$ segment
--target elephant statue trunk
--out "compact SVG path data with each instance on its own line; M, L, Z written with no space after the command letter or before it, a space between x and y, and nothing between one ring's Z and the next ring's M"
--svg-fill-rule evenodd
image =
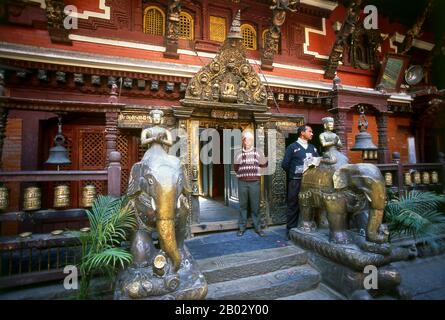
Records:
M385 186L382 180L374 181L370 184L372 188L370 192L366 192L366 197L368 198L370 207L368 222L366 232L366 236L367 240L376 243L384 243L388 241L389 233L385 225L382 224L384 214L385 202Z
M157 210L157 219L156 223L159 234L159 239L161 248L173 262L174 270L175 272L180 268L181 258L177 243L175 229L175 213L176 208L174 199L176 199L176 189L174 185L169 188L163 188L162 194L164 198L160 200Z

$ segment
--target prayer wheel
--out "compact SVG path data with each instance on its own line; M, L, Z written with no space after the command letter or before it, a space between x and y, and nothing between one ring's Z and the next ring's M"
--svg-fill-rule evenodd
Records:
M24 190L24 205L23 210L28 211L37 210L41 208L41 192L40 188L36 187L29 187Z
M82 193L82 207L87 208L92 207L94 201L96 197L97 192L96 191L96 187L93 185L87 185L83 188Z
M422 183L421 178L421 173L417 171L415 171L414 174L414 183L416 184L420 184Z
M411 174L408 172L407 171L404 175L404 181L405 185L410 186L412 185Z
M60 185L55 187L54 194L54 200L53 207L56 208L65 208L70 206L70 190L69 186L65 185Z
M437 184L439 183L439 179L438 172L434 171L431 174L431 181L433 184Z
M386 186L392 186L393 184L393 182L392 173L388 172L386 172L384 176L385 178L385 182Z
M423 184L430 184L430 176L429 172L426 171L422 173L422 180Z
M9 194L8 189L4 186L0 186L0 210L6 210L9 206Z

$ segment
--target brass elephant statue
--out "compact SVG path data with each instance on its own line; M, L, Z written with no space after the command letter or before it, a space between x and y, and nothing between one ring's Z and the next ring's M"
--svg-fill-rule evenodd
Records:
M386 225L382 224L385 202L385 181L379 169L373 164L362 163L358 164L344 164L336 170L327 166L313 167L307 170L302 177L301 187L299 196L300 212L299 228L309 233L316 229L315 217L322 217L319 221L326 223L325 217L329 226L330 236L330 241L341 244L352 242L346 229L357 229L361 234L366 235L366 240L373 243L379 244L387 242L389 234Z

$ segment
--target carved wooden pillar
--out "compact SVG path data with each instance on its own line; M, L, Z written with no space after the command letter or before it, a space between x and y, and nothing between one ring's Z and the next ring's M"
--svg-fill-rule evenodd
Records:
M389 163L390 159L389 151L388 146L388 138L387 134L388 130L388 115L385 113L381 113L376 116L377 121L378 141L378 162L381 163Z
M2 169L2 158L3 146L4 142L5 134L6 129L8 112L9 110L3 107L0 107L0 172Z
M105 140L106 142L106 152L107 156L106 161L107 165L109 164L110 154L112 151L116 151L117 142L118 130L118 112L107 112L105 116L106 116Z
M165 38L165 42L166 50L164 53L164 57L168 58L179 59L179 55L177 52L178 48L179 30L179 16L181 11L181 7L180 0L170 0L168 5L167 26L167 30Z
M210 24L208 10L208 0L203 0L202 3L202 39L208 41L206 40L210 40L210 33L209 35L210 29ZM236 15L236 11L234 12L232 11L234 17Z
M57 43L72 44L72 42L69 38L69 29L65 28L64 22L67 17L64 12L65 4L64 0L45 0L46 8L46 14L48 22L48 31L52 42ZM70 20L66 22L71 22Z
M5 134L7 122L8 109L4 107L0 107L0 170L2 170L2 156ZM0 96L5 96L4 79L4 74L1 70L0 73Z
M336 134L338 135L340 139L342 144L342 148L340 148L340 151L342 151L347 154L347 153L349 149L347 143L347 110L338 108L337 108L332 110L329 110L333 113L334 117L334 126Z
M269 120L271 115L270 113L254 113L254 116L256 124L256 148L266 156L270 158L270 154L265 150L269 148L268 142L266 138L268 130L264 127ZM267 200L266 185L267 183L265 175L262 175L261 178L260 201L260 214L261 224L262 228L265 228L272 222L270 218L269 204Z
M273 66L274 56L278 51L279 41L280 41L281 27L284 24L286 16L286 12L284 8L278 8L276 5L273 9L272 25L269 28L269 30L266 35L265 47L263 49L261 60L261 68L264 70L273 70Z

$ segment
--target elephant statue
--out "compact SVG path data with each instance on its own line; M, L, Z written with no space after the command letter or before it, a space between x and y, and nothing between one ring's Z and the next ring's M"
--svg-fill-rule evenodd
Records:
M326 217L330 233L330 242L345 244L352 242L347 230L353 228L358 230L361 234L365 235L368 242L379 244L386 243L389 235L386 225L382 224L385 201L385 181L380 171L375 165L366 163L358 164L345 164L336 169L328 166L311 167L303 174L299 196L300 214L299 228L309 233L316 229L315 217L319 216L322 224Z
M191 213L188 198L190 190L184 168L177 157L168 154L166 144L169 145L166 130L159 126L155 126L142 133L150 146L139 163L134 164L131 170L127 192L130 205L134 206L138 226L135 232L131 246L131 250L133 257L133 263L119 275L115 293L115 299L202 299L207 294L207 284L202 274L184 244L188 228L188 220Z

